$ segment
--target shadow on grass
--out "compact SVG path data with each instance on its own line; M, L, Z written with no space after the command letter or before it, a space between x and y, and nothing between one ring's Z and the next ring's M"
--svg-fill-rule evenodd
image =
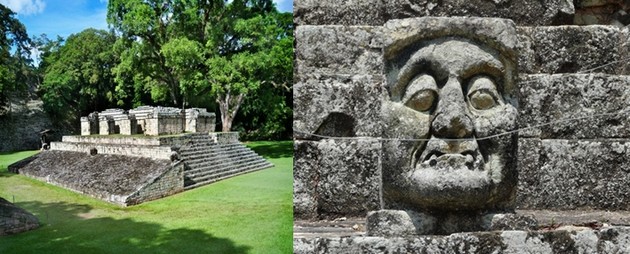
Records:
M260 155L266 158L285 158L293 156L293 141L262 141L258 142L247 143L247 146Z
M93 209L88 205L71 204L62 202L52 203L30 202L18 202L17 205L36 215L40 220L41 227L31 232L0 238L0 253L22 253L26 252L35 253L246 253L252 248L248 246L237 246L230 239L218 238L199 230L183 228L175 229L168 229L159 224L139 221L127 218L119 219L104 217L95 217L89 212Z

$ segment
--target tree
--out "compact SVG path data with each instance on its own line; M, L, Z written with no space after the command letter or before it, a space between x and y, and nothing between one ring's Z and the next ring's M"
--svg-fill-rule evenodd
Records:
M281 29L276 30L278 40L274 44L269 52L269 60L265 69L265 81L260 85L262 87L246 98L241 109L242 115L236 123L236 129L240 131L242 136L246 139L281 139L291 136L292 126L292 96L293 64L293 18L291 13L278 13L275 19L277 26Z
M111 70L118 60L113 53L113 46L116 40L115 34L102 30L87 29L79 33L69 36L65 44L59 47L56 51L48 52L40 64L44 70L44 78L41 90L44 106L48 113L67 127L76 129L79 117L94 111L99 111L116 105L115 86Z
M25 27L14 17L15 13L0 3L0 6L0 94L0 106L6 103L7 96L11 92L25 89L29 62L28 57L30 40L27 35Z
M245 98L267 83L286 87L286 80L278 79L274 74L274 54L285 53L292 57L292 51L278 50L279 45L292 47L292 32L288 32L284 24L286 17L278 14L271 0L234 0L227 4L220 0L199 1L181 0L110 0L108 7L108 22L123 36L117 44L122 48L121 63L114 70L119 85L127 73L136 73L132 79L134 83L149 89L154 100L174 105L188 104L200 97L214 97L219 107L224 131L230 131L234 119ZM281 77L288 77L285 73Z

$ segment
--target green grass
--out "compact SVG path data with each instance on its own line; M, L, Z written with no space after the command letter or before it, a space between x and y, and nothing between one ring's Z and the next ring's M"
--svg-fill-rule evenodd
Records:
M19 175L8 173L5 165L36 152L0 154L0 196L33 213L40 219L41 227L33 231L11 236L0 237L0 253L211 253L292 253L292 152L292 142L255 142L248 145L270 160L276 167L232 178L165 198L126 208L117 206Z

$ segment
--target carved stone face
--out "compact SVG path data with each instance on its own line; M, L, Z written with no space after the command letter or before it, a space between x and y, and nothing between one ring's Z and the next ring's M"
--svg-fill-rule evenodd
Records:
M386 124L384 136L393 140L384 142L383 179L383 197L386 208L424 210L488 210L509 208L513 202L516 183L515 160L516 139L514 135L492 136L515 129L517 113L515 96L512 92L512 79L513 65L495 50L465 38L449 37L415 44L402 51L398 56L391 56L387 66L390 101L384 104L382 113ZM426 141L408 141L404 139L426 139Z

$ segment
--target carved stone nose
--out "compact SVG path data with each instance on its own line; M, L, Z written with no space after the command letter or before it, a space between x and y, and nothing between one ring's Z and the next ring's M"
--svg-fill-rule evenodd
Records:
M440 92L438 104L436 108L435 115L431 125L434 136L442 138L462 138L471 137L473 132L473 125L472 121L467 114L466 104L460 83L456 78L450 78L446 85L442 88Z

